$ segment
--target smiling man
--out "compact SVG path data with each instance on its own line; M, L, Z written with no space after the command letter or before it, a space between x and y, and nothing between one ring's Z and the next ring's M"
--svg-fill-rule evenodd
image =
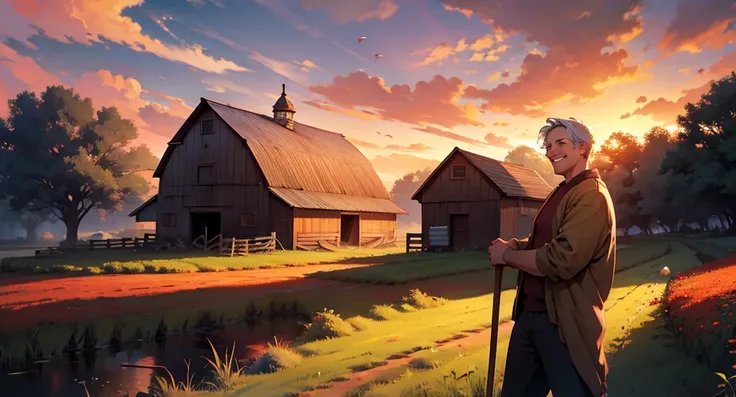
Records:
M508 241L498 239L488 248L492 265L508 265L520 270L512 318L515 322L510 341L501 397L544 397L551 391L555 397L605 396L608 369L602 346L606 326L603 306L611 290L615 267L616 250L615 215L610 195L597 171L587 168L593 141L589 128L575 119L550 118L540 130L539 137L556 174L566 178L549 195L535 217L531 235L523 240L512 239Z

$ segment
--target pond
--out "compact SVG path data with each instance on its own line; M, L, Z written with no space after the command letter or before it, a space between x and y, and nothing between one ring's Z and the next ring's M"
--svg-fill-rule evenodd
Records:
M242 323L228 326L224 329L205 333L171 335L162 340L152 340L122 345L118 352L107 350L99 350L72 356L65 355L42 362L31 364L24 370L18 368L4 369L0 377L0 394L7 396L86 397L86 393L81 382L85 382L91 397L122 397L127 392L130 397L135 397L138 392L149 392L149 387L155 384L153 376L169 376L164 369L122 367L121 364L131 364L143 366L164 366L171 372L177 382L186 380L187 370L185 360L190 360L191 368L190 376L194 376L194 384L211 380L210 371L203 356L213 358L208 339L212 342L222 358L226 348L230 350L235 342L236 358L242 365L258 357L270 342L274 343L274 337L284 341L292 341L302 334L305 328L294 319L276 317L255 323Z

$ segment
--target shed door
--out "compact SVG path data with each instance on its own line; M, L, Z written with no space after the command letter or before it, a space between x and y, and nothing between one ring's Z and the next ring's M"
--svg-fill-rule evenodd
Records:
M450 231L451 237L451 244L453 249L458 249L467 247L469 244L469 215L465 214L452 214L451 219Z

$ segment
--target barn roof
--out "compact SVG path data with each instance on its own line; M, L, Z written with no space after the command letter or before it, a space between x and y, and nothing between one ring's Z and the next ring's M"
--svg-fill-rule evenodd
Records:
M177 144L181 143L202 111L208 108L212 109L232 130L245 140L261 169L269 187L319 193L326 193L356 197L365 197L390 201L390 195L366 157L341 134L306 125L295 121L293 131L274 122L272 117L237 108L201 97L200 103L170 142L153 176L160 177ZM346 197L343 201L352 199Z
M280 199L292 207L298 208L311 209L352 211L374 212L398 214L409 214L389 200L366 197L317 192L310 192L292 189L276 188L271 187L269 190Z
M482 172L494 184L500 189L503 194L509 197L530 198L528 199L544 200L551 191L552 188L535 170L506 162L500 161L490 158L455 147L453 150L433 172L417 190L411 198L415 199L437 172L442 169L446 162L457 153L465 157L468 161Z
M147 207L157 201L158 194L155 194L147 200L128 214L129 218L134 216Z

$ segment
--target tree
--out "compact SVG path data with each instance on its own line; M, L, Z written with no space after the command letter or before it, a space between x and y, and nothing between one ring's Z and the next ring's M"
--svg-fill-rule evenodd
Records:
M71 89L51 85L38 97L33 93L25 91L8 101L10 110L8 119L0 119L0 192L10 199L11 207L17 211L47 211L64 223L66 230L66 243L73 244L77 242L79 223L94 208L112 211L119 209L126 195L144 195L150 187L147 181L135 172L155 167L157 160L146 146L128 147L137 136L137 129L131 120L123 119L114 106L95 111L90 98L83 99Z
M564 178L555 174L551 163L542 155L529 146L521 145L508 152L508 153L504 160L506 162L518 165L535 170L546 182L552 186L558 185Z
M661 167L661 174L668 174L675 177L673 181L679 181L679 186L688 186L687 190L677 193L687 196L679 200L696 207L688 207L701 211L706 207L711 215L719 215L722 219L726 219L733 230L733 222L736 217L736 72L712 83L709 91L703 95L697 103L688 103L685 107L685 114L677 117L679 129L674 150L667 153ZM677 185L671 187L670 191L676 192Z
M421 223L421 207L419 202L411 199L412 195L417 191L420 186L429 176L434 170L427 168L425 169L409 173L398 179L394 183L390 192L391 200L400 207L410 213L405 218L405 223Z
M674 136L662 127L653 127L645 136L638 162L633 188L638 192L640 200L636 203L641 215L652 219L669 232L674 232L680 219L679 209L667 195L667 185L671 176L659 174L661 164L667 152L673 149L675 143Z

